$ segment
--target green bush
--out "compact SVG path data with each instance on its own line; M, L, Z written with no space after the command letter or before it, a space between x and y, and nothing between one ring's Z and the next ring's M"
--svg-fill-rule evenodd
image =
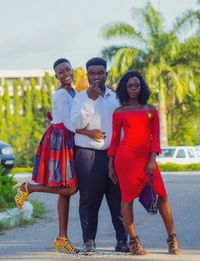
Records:
M43 218L46 212L46 210L45 205L37 200L33 200L31 199L30 201L33 206L33 211L32 218L36 219L37 218L41 219L42 218Z
M15 189L13 189L13 187L16 183L16 182L13 177L13 176L6 175L2 175L2 169L0 169L0 212L5 210L9 208L15 207L15 200L14 200L16 193Z
M167 163L163 164L158 164L161 171L163 172L168 171L168 172L173 171L200 171L200 166L199 162L198 164L186 164L182 165L173 163Z

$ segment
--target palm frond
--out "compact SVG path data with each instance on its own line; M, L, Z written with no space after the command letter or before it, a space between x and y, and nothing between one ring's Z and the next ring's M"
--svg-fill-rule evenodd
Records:
M120 49L129 47L124 45L122 46L123 45L119 46L113 45L112 46L106 47L101 50L100 56L101 56L105 59L110 62L113 60L116 54L119 50Z
M160 13L156 11L150 3L146 3L148 4L142 9L138 9L139 14L135 16L140 19L140 23L141 23L143 27L144 25L146 26L146 30L148 34L148 37L155 38L157 38L158 40L159 36L163 33L163 17ZM133 14L136 14L137 9L133 9Z
M141 41L144 41L140 32L136 31L135 28L128 24L124 23L114 23L116 24L107 25L102 28L102 37L107 40L109 39L118 38L135 39L137 39Z
M135 61L137 60L137 56L139 52L139 50L138 49L128 48L122 48L118 50L115 56L115 59L110 71L111 73L111 77L114 79L118 79L127 71L131 69L133 69Z
M190 67L195 66L192 68L199 68L199 72L200 70L200 47L199 49L200 43L200 36L198 35L199 36L195 36L188 39L184 42L180 44L180 49L176 56L175 56L173 61L174 65L182 64L183 65Z
M171 32L174 33L175 33L180 36L184 36L185 34L185 32L190 32L192 27L193 29L197 31L195 32L200 32L200 10L195 11L190 9L191 10L188 10L176 18L174 23L172 27L173 28Z

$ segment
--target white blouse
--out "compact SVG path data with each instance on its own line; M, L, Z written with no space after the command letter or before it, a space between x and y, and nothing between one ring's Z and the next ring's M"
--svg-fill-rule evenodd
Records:
M50 122L53 124L63 123L66 128L73 132L75 132L75 128L72 125L70 119L70 114L73 98L65 89L61 88L62 89L59 89L53 94L52 99L52 114L53 120Z

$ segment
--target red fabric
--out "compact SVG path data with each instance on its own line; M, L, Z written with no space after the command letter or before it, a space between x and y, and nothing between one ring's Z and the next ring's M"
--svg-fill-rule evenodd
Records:
M63 123L58 124L51 124L43 136L38 147L37 153L35 158L32 179L33 180L38 183L52 187L68 186L77 188L77 178L75 170L73 150L74 148L73 133L68 130L64 127Z
M47 119L50 121L52 121L53 120L51 112L48 111L46 114Z
M160 150L159 118L156 110L146 111L143 110L139 111L115 112L113 115L113 131L111 145L108 152L108 156L114 156L114 163L119 182L123 202L129 202L139 196L144 187L149 181L147 174L145 173L145 169L148 163L151 152L160 153L161 149ZM153 186L156 193L160 196L166 196L167 194L165 188L158 166L157 167L153 177ZM120 141L121 128L125 132L122 141Z

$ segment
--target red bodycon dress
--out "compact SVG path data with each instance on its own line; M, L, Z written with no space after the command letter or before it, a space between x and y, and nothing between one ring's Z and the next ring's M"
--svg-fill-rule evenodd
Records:
M151 152L160 153L159 122L158 114L156 110L139 110L135 111L129 111L113 112L113 130L111 144L110 148L108 152L108 156L114 156L114 164L120 187L122 199L123 202L130 202L140 195L144 187L149 181L149 179L145 171L147 165L150 157ZM158 167L157 165L153 178L153 187L158 196L167 196L164 184ZM120 141L121 129L123 129L124 133L124 138Z

